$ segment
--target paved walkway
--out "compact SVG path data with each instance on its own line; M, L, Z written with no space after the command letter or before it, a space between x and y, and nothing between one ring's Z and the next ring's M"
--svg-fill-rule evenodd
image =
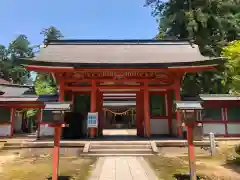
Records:
M90 176L89 180L156 180L158 179L153 171L142 157L100 157L94 170L91 177Z
M104 135L136 135L137 133L136 129L104 129L103 132Z

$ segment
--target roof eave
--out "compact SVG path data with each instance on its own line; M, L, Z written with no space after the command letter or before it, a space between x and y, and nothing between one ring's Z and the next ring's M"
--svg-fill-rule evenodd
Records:
M24 66L31 65L42 66L46 66L65 67L84 68L167 68L171 67L190 66L207 66L205 65L214 66L219 65L225 63L224 58L220 57L212 59L207 58L202 60L203 61L187 62L181 62L161 63L79 63L75 62L71 63L65 62L64 63L58 62L50 62L38 60L30 58L23 58L19 59L18 64L20 64Z

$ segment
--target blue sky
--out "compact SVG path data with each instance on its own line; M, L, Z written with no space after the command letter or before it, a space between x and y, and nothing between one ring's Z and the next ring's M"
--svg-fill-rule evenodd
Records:
M143 7L145 0L57 0L0 0L0 15L1 19L0 36L0 44L9 45L7 44L19 34L26 34L33 45L41 43L44 38L40 34L41 29L52 25L58 28L67 39L149 39L154 37L157 32L157 24L155 20L151 15L151 9L149 8Z

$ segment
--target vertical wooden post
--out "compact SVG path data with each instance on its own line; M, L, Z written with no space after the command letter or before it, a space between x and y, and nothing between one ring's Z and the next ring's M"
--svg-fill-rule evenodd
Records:
M227 136L225 137L229 136L228 131L227 118L228 120L227 114L228 108L222 108L222 121L224 121L225 131L225 135L223 136Z
M53 157L53 171L52 180L58 180L58 176L59 164L59 159L60 143L61 131L61 127L54 127L54 142Z
M137 132L137 136L144 136L144 128L143 124L144 118L144 106L143 91L141 90L136 92L136 124Z
M90 109L91 112L96 112L97 110L96 103L97 93L96 82L94 79L92 82L91 100L91 109L90 107L91 111ZM91 138L95 137L96 135L96 129L94 128L90 128L89 130L89 134Z
M40 139L40 129L42 128L40 128L42 117L42 109L39 109L37 113L37 139Z
M61 136L61 126L55 126L54 129L54 141L53 158L53 169L52 180L58 180L59 161L60 142ZM63 102L65 98L64 97L64 81L60 80L59 89L59 101L62 102Z
M194 125L189 124L188 126L187 124L187 131L188 147L189 163L189 167L191 180L197 180L196 174L196 170L195 155L194 148L193 139L193 135Z
M148 111L150 111L149 107L150 109L149 104L149 94L148 83L146 80L144 83L144 94L143 92L144 100L144 119L145 135L146 137L150 137L150 112Z
M144 120L144 101L143 90L140 90L140 111L139 109L140 113L140 126L141 124L140 128L141 126L140 131L140 136L144 136L144 124L143 126Z
M98 90L97 97L97 109L99 118L98 131L98 136L102 136L103 134L103 124L104 126L103 121L103 117L104 119L103 114L103 93Z
M172 105L171 92L169 89L167 92L167 106L168 114L167 112L168 116L168 122L169 134L172 135Z
M15 108L11 108L10 111L10 122L11 124L10 127L11 125L10 130L10 136L13 137L14 133L14 125L15 115L16 109Z
M136 122L137 136L141 136L141 122L142 124L140 117L141 119L141 96L140 91L137 91L136 94Z
M181 99L180 89L181 83L181 78L183 78L179 76L181 75L178 75L175 80L175 88L174 86L175 99L176 101L180 101ZM183 136L183 132L181 124L181 115L179 111L176 112L177 129L177 134L180 138L181 137Z

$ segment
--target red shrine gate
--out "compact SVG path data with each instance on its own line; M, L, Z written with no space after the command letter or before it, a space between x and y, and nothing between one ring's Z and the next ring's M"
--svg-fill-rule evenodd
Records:
M178 136L182 136L182 130L179 113L176 111L176 123L173 122L172 106L173 104L170 97L170 92L174 93L174 100L181 101L180 90L182 79L185 73L192 72L197 72L205 70L214 70L218 64L220 58L211 59L207 57L202 56L197 46L186 41L172 41L166 40L162 41L156 40L51 40L45 42L45 47L41 49L38 55L32 59L24 59L17 61L25 65L29 71L46 72L51 73L57 82L60 96L60 101L65 101L65 94L70 94L72 102L76 94L90 94L90 112L99 112L99 120L98 135L102 135L103 123L103 93L107 92L116 93L136 93L136 119L137 135L151 137L150 106L150 94L161 94L166 96L166 108L168 112L166 118L167 118L169 133L170 135L176 128ZM90 132L91 137L97 136L97 130L91 127Z
M90 128L90 136L93 137L100 135L102 135L102 131L104 126L103 113L103 93L130 93L136 93L136 121L137 135L149 137L151 136L150 129L150 119L149 100L150 94L159 94L167 96L167 104L166 102L168 112L167 115L169 134L172 134L172 102L170 92L172 89L175 96L175 100L180 100L180 88L182 79L184 72L178 69L178 71L174 70L144 69L135 69L129 70L119 69L115 69L115 71L104 69L95 70L87 69L83 70L79 69L64 68L61 72L53 72L59 85L60 100L63 101L66 93L71 94L72 102L75 94L90 94L91 100L90 112L99 112L99 124L98 131L94 128ZM177 127L177 132L178 136L182 136L182 129L179 114L180 113L176 112ZM34 66L28 66L28 69L34 70ZM48 70L54 71L50 68Z

